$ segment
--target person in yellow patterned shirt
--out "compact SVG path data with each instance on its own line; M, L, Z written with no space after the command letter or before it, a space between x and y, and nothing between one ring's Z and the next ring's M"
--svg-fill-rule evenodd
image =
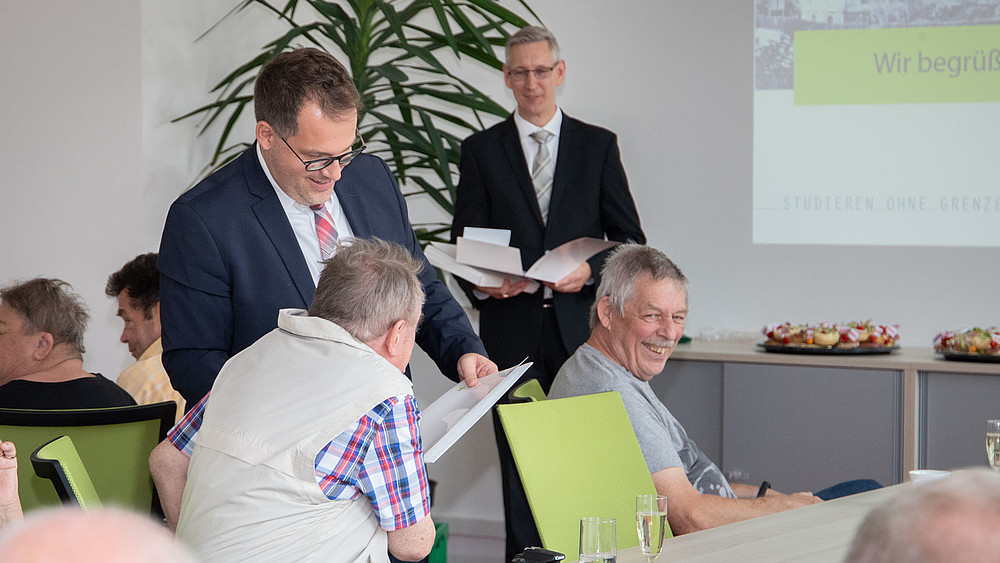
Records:
M138 361L122 371L117 380L117 384L128 392L140 404L148 404L171 400L177 403L177 421L185 411L185 400L172 386L161 362L162 347L160 335L159 273L156 266L157 253L149 253L138 256L109 277L105 291L107 296L118 299L117 315L123 320L124 326L120 341L128 345L130 352Z

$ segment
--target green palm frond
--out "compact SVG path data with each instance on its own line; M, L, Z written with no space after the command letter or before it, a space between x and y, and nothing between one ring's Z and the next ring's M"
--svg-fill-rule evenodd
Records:
M530 21L495 0L348 0L340 2L313 0L242 0L223 19L255 5L287 24L287 31L262 47L261 52L225 76L213 89L217 99L174 120L202 117L199 134L220 130L209 172L222 166L250 144L245 140L234 140L233 126L252 100L253 82L261 67L275 55L295 45L317 46L339 58L350 70L366 107L359 119L359 126L372 152L384 156L408 196L425 195L450 215L453 211L461 140L509 111L463 79L454 75L445 61L454 57L500 70L502 63L494 49L504 44L509 35ZM447 236L447 225L424 225L416 229L422 240L436 240ZM524 0L513 3L538 22L538 17Z

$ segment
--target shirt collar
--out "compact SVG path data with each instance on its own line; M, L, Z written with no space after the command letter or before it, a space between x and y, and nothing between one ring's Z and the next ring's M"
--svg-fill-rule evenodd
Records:
M259 143L255 143L256 151L259 162L267 178L275 192L282 206L286 213L293 212L313 214L313 210L310 207L297 202L293 199L283 190L278 185L274 179L263 157ZM329 200L326 204L329 210Z
M370 350L368 346L356 339L342 327L331 321L315 316L309 315L307 310L291 308L279 310L277 323L279 328L285 331L299 336L336 341L359 348Z
M136 361L142 361L162 354L162 346L161 339L157 338L141 355Z
M532 133L536 132L540 129L544 129L553 135L557 137L559 134L563 117L561 109L557 105L557 110L553 116L544 126L540 128L524 119L518 112L514 111L514 121L520 138L526 138Z

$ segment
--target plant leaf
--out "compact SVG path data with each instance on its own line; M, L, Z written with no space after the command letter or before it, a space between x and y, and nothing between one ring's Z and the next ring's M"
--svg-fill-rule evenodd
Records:
M220 22L255 5L287 26L281 34L264 46L258 54L225 75L211 90L216 99L173 120L202 117L198 134L220 130L211 164L216 170L252 145L245 142L230 143L230 138L245 108L252 103L252 86L258 72L273 56L300 42L331 52L349 68L366 108L358 122L372 153L385 157L402 185L413 187L451 215L454 201L462 139L485 126L484 116L506 117L510 112L470 83L455 75L438 55L440 49L498 70L503 66L496 51L516 29L528 24L510 5L519 6L517 11L537 17L525 0L503 6L495 0L239 0L236 6L217 23L210 27L206 34L221 27ZM420 226L421 240L431 240L447 231L448 226Z
M404 82L408 80L408 76L396 66L391 64L384 64L371 67L376 72L392 82Z

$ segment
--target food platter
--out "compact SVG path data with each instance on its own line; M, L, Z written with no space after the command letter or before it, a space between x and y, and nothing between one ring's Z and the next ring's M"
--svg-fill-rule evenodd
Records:
M768 352L775 353L811 355L870 355L889 354L899 348L899 346L863 347L843 348L811 345L784 345L760 343L756 345Z
M979 327L972 327L955 331L945 331L940 333L935 337L934 344L935 351L941 354L947 360L969 362L1000 363L1000 330L996 327L987 328Z
M826 322L811 324L772 323L764 327L761 332L767 339L757 345L768 352L789 354L850 356L865 355L882 355L891 353L898 348L899 333L897 324L876 324L868 320L845 323L832 323Z
M990 354L962 352L943 350L939 350L938 353L942 354L944 359L952 361L974 362L991 363L1000 363L1000 354Z

